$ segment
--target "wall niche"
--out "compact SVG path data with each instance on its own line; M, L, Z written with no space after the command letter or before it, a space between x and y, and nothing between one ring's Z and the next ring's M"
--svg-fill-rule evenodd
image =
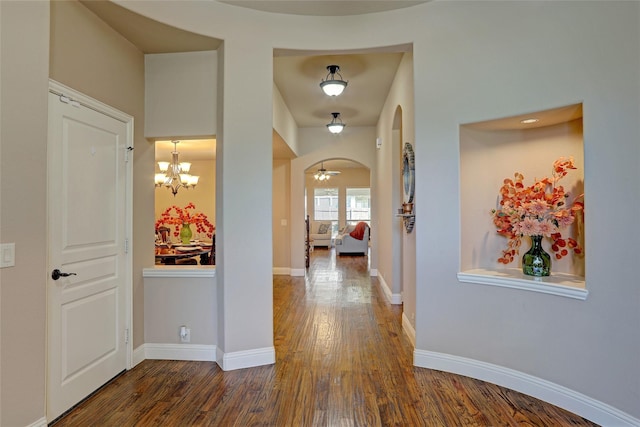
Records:
M459 281L509 287L560 295L580 299L586 299L585 268L585 255L569 255L557 261L550 249L551 242L545 238L542 247L552 255L552 272L550 277L536 278L522 274L521 257L530 247L529 237L523 238L520 253L512 263L505 265L497 261L506 247L507 239L497 233L492 220L491 210L499 207L499 191L505 178L513 178L515 171L524 174L524 186L530 186L537 178L551 177L553 161L561 157L573 157L576 168L558 182L569 195L569 202L584 192L584 149L582 103L568 106L500 119L464 124L460 126L460 190L461 248ZM575 237L584 248L584 222L578 220L568 228L562 229L563 235ZM522 121L534 118L538 121L531 123Z

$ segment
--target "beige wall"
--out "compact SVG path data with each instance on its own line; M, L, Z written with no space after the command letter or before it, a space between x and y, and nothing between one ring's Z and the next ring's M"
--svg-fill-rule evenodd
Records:
M448 2L431 4L423 28L437 27L438 36L424 34L414 43L416 140L416 232L417 276L416 361L424 366L433 366L435 354L455 355L513 369L560 384L636 417L640 420L640 365L635 355L640 354L640 295L633 253L640 231L634 226L640 207L640 129L637 122L640 115L640 4L636 2L593 2ZM457 282L461 253L460 218L460 125L569 105L579 102L584 105L584 158L587 301L576 301L538 293ZM487 208L494 208L497 194L487 201ZM459 32L445 30L455 27Z
M273 201L273 215L272 219L273 239L272 243L273 251L273 270L275 274L290 274L291 242L291 182L291 159L277 158L283 154L274 152L272 193ZM280 93L274 83L273 88L273 137L275 144L282 143L287 145L293 153L297 152L298 138L298 128Z
M273 162L273 226L273 262L274 272L279 273L288 273L290 266L290 192L290 160L286 159L274 159Z
M387 286L393 302L403 301L403 313L409 323L415 328L415 294L416 288L415 267L415 248L416 230L409 234L405 231L402 220L395 216L403 201L402 184L402 153L405 142L411 143L415 151L416 143L414 134L413 75L413 53L405 53L400 64L381 114L377 129L378 136L382 139L382 147L376 152L379 172L376 176L377 189L376 200L380 225L378 274L382 283ZM420 209L419 199L414 201L414 209Z
M273 128L282 138L294 153L298 153L298 127L291 114L280 93L274 83L273 90Z
M217 306L215 284L210 277L195 277L187 273L181 278L178 271L174 271L170 278L152 277L145 277L145 342L150 345L157 344L180 344L179 332L180 326L184 325L191 330L190 345L216 345L216 311L212 308ZM189 288L186 292L185 284Z
M186 52L145 55L145 137L150 138L172 138L190 136L212 136L216 134L217 94L217 51L202 51L200 52Z
M51 78L124 112L134 117L134 167L133 190L134 197L133 240L133 338L134 349L144 342L144 289L141 268L154 265L153 248L154 188L151 182L154 172L154 145L144 138L144 57L141 52L77 1L51 2L51 45L50 74Z
M15 243L15 266L0 270L0 350L0 398L0 426L25 426L44 417L45 394L46 290L47 281L46 246L46 208L47 121L49 4L45 2L4 2L0 3L0 37L1 41L0 82L1 95L0 138L0 239L2 243Z
M273 82L273 53L270 45L260 38L256 38L253 31L241 31L225 41L219 55L219 78L224 84L224 91L218 93L219 110L218 125L216 164L216 220L217 224L216 243L216 278L218 294L218 346L219 362L226 370L231 360L230 355L252 350L259 355L260 364L275 363L275 351L273 344L272 274L273 268L272 228L273 122L272 108ZM246 268L249 261L252 268Z

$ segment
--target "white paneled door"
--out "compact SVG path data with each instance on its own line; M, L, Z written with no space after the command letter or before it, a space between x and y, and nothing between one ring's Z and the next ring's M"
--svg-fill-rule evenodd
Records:
M67 410L127 368L130 307L130 257L128 253L129 217L129 164L132 120L108 107L52 84L49 96L48 186L48 351L47 420L52 421Z

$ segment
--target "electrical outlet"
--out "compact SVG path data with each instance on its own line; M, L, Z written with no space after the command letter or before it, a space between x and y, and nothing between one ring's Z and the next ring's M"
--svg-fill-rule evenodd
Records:
M184 328L180 333L180 341L183 343L189 343L190 341L190 329L188 328Z
M4 243L0 245L0 268L11 267L15 266L15 243Z

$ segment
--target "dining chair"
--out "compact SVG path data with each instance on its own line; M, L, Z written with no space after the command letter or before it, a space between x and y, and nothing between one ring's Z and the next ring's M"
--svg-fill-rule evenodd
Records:
M216 246L215 233L212 237L212 241L211 252L210 252L208 261L209 265L215 265L216 250Z
M160 234L161 240L164 244L165 243L169 240L170 230L168 227L162 226L158 228L158 233Z
M179 259L175 261L176 265L197 265L198 263L197 258L195 257L189 257L191 258L187 258Z

